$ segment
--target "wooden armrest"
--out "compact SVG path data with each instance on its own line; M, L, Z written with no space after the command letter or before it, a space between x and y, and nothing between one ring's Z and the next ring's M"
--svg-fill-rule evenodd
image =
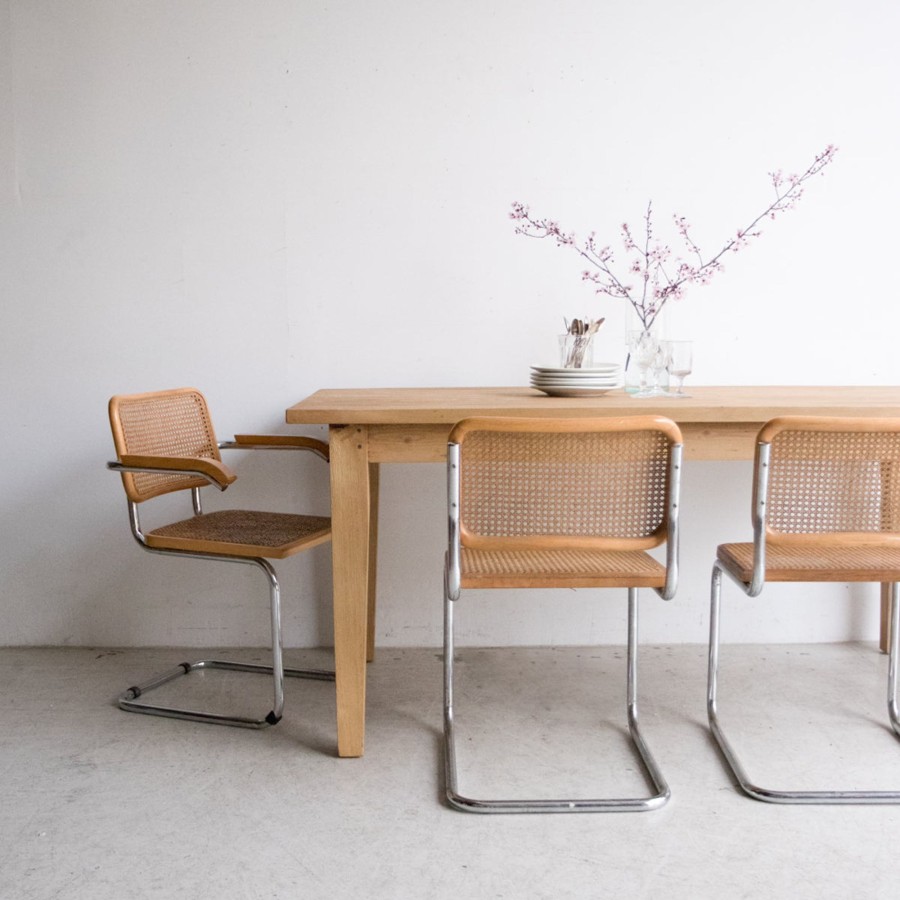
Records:
M308 450L317 454L327 461L329 460L329 448L327 443L313 438L294 435L269 435L237 434L232 441L219 443L220 449L293 449Z
M119 463L123 469L175 474L196 475L204 478L222 490L235 481L237 477L228 467L216 460L203 457L180 457L127 454L120 457Z

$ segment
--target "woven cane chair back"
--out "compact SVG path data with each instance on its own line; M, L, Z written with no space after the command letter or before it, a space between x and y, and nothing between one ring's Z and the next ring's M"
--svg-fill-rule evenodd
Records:
M197 390L187 388L127 396L114 397L110 402L109 413L117 455L199 457L222 461L205 399ZM209 482L195 476L143 473L121 473L128 499L137 503L170 492L206 486Z
M900 543L900 420L863 420L793 417L773 420L761 431L760 440L770 444L766 509L767 539L773 543Z
M463 547L486 549L549 549L555 547L610 549L645 549L665 542L668 510L669 452L671 444L681 440L673 423L642 416L623 427L621 419L600 419L589 423L553 420L491 420L490 426L473 419L458 426L451 438L460 444L460 540Z

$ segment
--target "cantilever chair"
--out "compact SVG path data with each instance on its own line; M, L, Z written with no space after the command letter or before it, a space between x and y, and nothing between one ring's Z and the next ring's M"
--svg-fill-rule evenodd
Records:
M470 812L599 812L651 810L665 805L671 793L639 730L637 705L638 593L641 587L653 588L664 599L671 599L676 588L681 435L673 421L653 416L583 420L540 418L473 418L460 421L450 433L448 451L449 540L445 566L444 637L444 769L446 797L452 806ZM548 588L628 588L628 611L626 711L630 734L655 791L650 797L597 799L473 799L459 793L455 744L454 681L454 609L463 589ZM666 564L658 562L646 550L666 544Z
M754 542L719 545L712 573L710 635L707 703L710 728L741 789L754 799L778 803L900 803L900 791L775 790L753 784L723 731L717 709L722 573L728 575L749 598L758 596L767 582L889 582L892 604L887 693L888 713L893 732L900 736L897 700L900 560L900 419L865 419L821 417L781 417L768 422L759 433L755 459L752 513Z
M233 441L217 443L204 397L197 390L186 388L111 398L108 410L118 459L107 467L120 473L127 498L132 535L143 548L157 554L246 564L259 568L266 580L269 595L272 639L272 665L259 665L210 659L182 663L176 668L130 688L119 697L119 706L127 711L258 729L279 722L284 706L284 675L333 681L333 671L289 669L283 666L279 584L270 560L284 558L331 540L331 519L324 517L237 510L202 512L201 489L211 484L223 492L237 477L221 460L219 449L306 449L328 461L328 445L311 438L285 435L237 435ZM274 693L273 708L261 719L149 704L140 699L148 692L194 670L216 669L272 675ZM151 498L177 491L190 492L193 510L192 517L144 532L139 517L139 506Z

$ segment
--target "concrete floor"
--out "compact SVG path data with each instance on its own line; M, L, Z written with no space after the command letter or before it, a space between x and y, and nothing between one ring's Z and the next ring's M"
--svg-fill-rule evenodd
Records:
M258 732L127 714L112 705L117 691L190 655L172 650L0 649L0 896L5 900L171 898L487 898L897 898L900 882L893 868L900 853L900 807L788 807L758 803L736 792L705 726L705 647L643 646L639 687L644 734L672 788L672 801L660 812L624 814L479 816L452 811L441 800L441 665L437 650L381 650L369 670L367 754L357 761L335 758L333 685L289 680L286 716L278 726ZM602 794L644 789L643 777L624 737L624 657L620 647L459 650L457 711L462 791L515 795ZM884 701L887 660L868 644L725 647L719 711L753 778L771 787L900 788L900 744L889 730ZM239 692L230 673L209 672L182 679L178 687L210 695L210 704L257 698L249 713L268 710L267 681L251 675ZM324 651L288 651L288 664L328 665ZM264 652L244 651L241 659L265 658Z

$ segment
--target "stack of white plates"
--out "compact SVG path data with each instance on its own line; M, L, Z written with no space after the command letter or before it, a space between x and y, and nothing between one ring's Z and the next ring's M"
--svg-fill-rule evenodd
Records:
M552 396L569 397L577 397L601 395L618 388L622 387L621 366L614 363L598 363L590 368L572 368L531 366L531 387Z

